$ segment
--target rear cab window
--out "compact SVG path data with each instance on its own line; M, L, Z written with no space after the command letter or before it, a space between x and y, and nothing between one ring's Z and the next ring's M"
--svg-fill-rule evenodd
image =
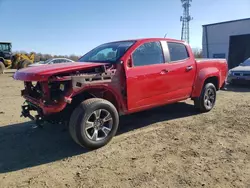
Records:
M133 52L132 57L133 64L135 67L140 66L144 66L156 64L163 64L164 62L164 56L160 41L155 41L153 42L149 42L145 43L140 46Z
M189 54L185 45L181 43L171 42L167 42L169 50L170 60L170 62L175 62L182 61L190 58Z

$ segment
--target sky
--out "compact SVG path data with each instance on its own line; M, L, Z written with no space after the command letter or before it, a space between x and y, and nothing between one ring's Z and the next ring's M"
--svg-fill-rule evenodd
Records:
M181 26L180 17L183 11L180 0L0 0L0 41L12 41L13 51L19 51L23 50L28 52L32 51L57 55L82 55L93 48L103 43L118 40L154 37L163 37L166 33L168 38L180 39L181 33ZM250 17L250 0L193 0L190 9L190 14L194 18L190 23L190 44L192 48L201 48L202 44L202 25L207 24Z

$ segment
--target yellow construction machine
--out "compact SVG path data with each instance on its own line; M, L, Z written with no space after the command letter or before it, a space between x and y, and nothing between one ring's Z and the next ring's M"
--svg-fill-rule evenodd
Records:
M25 68L29 65L33 63L34 63L35 55L34 53L27 54L17 53L13 55L12 58L12 68L17 69Z
M19 69L27 67L30 64L34 63L35 55L34 53L27 54L21 53L12 54L12 46L10 42L0 42L0 74L4 73L4 70L10 68L15 69Z

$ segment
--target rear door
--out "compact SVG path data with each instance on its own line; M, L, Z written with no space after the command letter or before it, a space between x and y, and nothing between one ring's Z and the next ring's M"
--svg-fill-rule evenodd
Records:
M189 97L191 94L196 72L196 66L194 58L192 54L190 54L191 52L183 43L173 42L167 42L169 54L170 61L168 63L167 67L168 73L166 76L168 81L171 81L171 86L168 91L168 96L169 100L174 100L183 99Z

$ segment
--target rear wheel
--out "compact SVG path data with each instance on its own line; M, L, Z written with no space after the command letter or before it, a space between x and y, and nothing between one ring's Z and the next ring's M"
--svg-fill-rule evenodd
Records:
M202 112L206 112L210 111L214 107L216 100L216 90L215 86L211 83L206 83L203 88L200 96L199 97L194 99L194 103L196 108L197 109Z
M119 121L119 116L117 111L113 104L108 101L102 99L96 98L91 98L93 99L88 99L82 102L73 112L70 118L69 124L69 128L70 134L74 141L80 145L87 148L92 149L96 149L101 147L107 144L117 132Z
M4 63L0 61L0 74L3 74L4 73L5 67Z

